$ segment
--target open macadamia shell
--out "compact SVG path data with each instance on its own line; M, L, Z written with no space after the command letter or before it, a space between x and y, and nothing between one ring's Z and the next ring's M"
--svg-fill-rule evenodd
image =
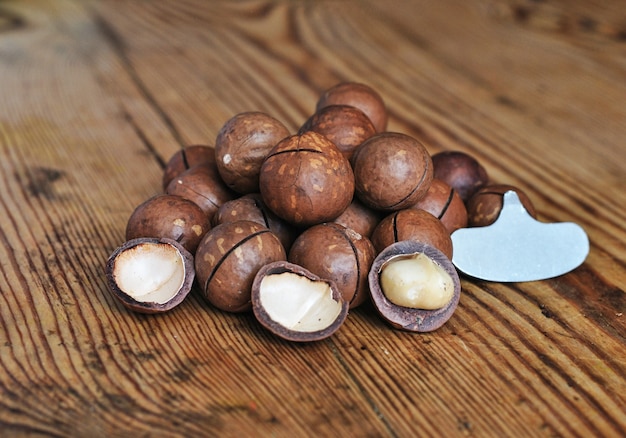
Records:
M368 275L372 301L377 310L384 319L394 327L403 330L417 332L427 332L436 330L448 321L456 309L460 298L461 289L459 276L452 262L441 251L427 244L414 241L402 241L391 245L383 250L374 261ZM440 308L432 309L427 309L408 307L395 304L387 298L381 284L381 273L383 269L395 260L407 259L411 257L420 257L420 263L434 263L425 270L429 273L424 275L424 281L429 283L417 287L429 287L433 284L438 288L444 279L446 285L453 288L449 301ZM398 277L397 283L402 285L405 279ZM409 272L408 277L416 277L415 272ZM433 269L440 273L435 275L429 274ZM441 290L435 290L434 293L441 294ZM419 266L412 271L419 270Z
M468 225L471 227L481 227L490 225L495 222L499 216L503 206L504 194L508 191L515 191L519 198L523 206L533 218L537 217L536 211L531 200L524 191L512 185L504 184L489 184L476 191L466 203L468 216Z
M332 280L323 279L300 266L289 262L273 262L260 269L255 277L252 287L252 306L254 315L261 325L274 334L284 339L299 342L317 341L329 337L339 329L348 315L348 305Z
M106 275L109 289L116 298L127 308L142 313L159 313L167 311L175 307L183 301L190 291L195 277L194 263L192 254L179 243L171 239L163 238L137 238L128 241L113 251L106 264Z

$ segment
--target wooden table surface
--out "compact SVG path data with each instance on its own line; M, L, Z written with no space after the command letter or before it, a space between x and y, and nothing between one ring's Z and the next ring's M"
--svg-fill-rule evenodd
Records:
M626 9L621 1L508 0L380 1L133 1L7 0L0 3L0 436L395 436L623 436L626 432L626 189ZM103 268L108 255L123 242L127 218L139 203L160 191L164 164L181 146L213 143L221 124L239 112L257 110L272 114L294 132L313 111L320 92L342 80L368 83L382 95L390 112L389 129L417 137L432 152L462 150L479 158L493 181L517 185L531 197L542 222L577 222L588 232L592 249L583 266L551 280L509 284L463 279L460 305L448 323L434 333L418 334L396 331L379 318L370 304L354 310L336 335L317 343L296 344L283 341L261 328L251 314L227 314L208 305L195 290L179 307L166 314L147 316L127 311L108 291Z

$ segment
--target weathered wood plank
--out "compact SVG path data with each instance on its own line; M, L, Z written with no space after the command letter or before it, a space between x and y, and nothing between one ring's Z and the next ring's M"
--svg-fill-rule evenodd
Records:
M150 435L209 436L260 435L297 436L343 434L375 436L445 435L505 435L618 436L626 430L625 267L624 155L626 76L623 8L616 2L438 2L188 2L4 2L0 7L0 428L7 435L105 436ZM432 151L462 148L484 162L494 180L517 184L530 194L543 220L580 222L590 234L592 249L586 264L568 275L539 283L500 284L464 279L462 300L453 318L436 333L417 335L393 331L367 306L354 310L340 331L327 341L305 345L288 344L263 331L251 315L228 315L211 308L196 293L172 313L155 316L134 315L123 308L107 292L102 268L109 253L122 242L126 218L137 204L160 190L162 164L180 147L195 143L211 144L222 123L239 111L260 110L276 115L294 132L312 111L320 91L342 79L370 82L385 98L391 114L390 128L420 137Z

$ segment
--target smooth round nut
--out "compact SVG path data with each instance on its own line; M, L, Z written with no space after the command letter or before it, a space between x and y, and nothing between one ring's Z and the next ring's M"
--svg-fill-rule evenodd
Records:
M210 220L222 204L235 198L236 194L227 187L221 179L214 164L205 163L193 166L177 176L170 182L166 188L166 193L172 195L176 195L192 201L200 207Z
M367 280L369 269L376 255L373 245L368 238L361 235L350 229L336 223L325 223L312 226L300 234L293 244L288 254L288 261L301 266L322 278L334 281L343 297L349 304L351 308L355 308L364 302L369 295Z
M348 82L342 82L326 90L320 97L316 105L316 112L325 107L331 105L347 105L355 107L361 110L372 122L377 132L383 132L387 129L388 113L384 102L381 96L371 87L362 83Z
M112 294L128 309L142 313L161 313L172 309L181 303L190 292L195 276L193 257L184 247L174 240L163 238L137 238L128 241L114 250L108 259L105 267L108 287Z
M178 242L188 251L194 254L200 241L207 231L211 228L209 219L199 206L193 202L176 195L164 194L159 194L148 199L135 208L128 220L125 233L126 241L141 237L169 238Z
M351 203L341 215L336 218L332 221L351 229L364 236L369 238L383 216L381 212L373 209L366 206L355 197Z
M381 252L385 248L396 242L407 240L413 240L428 244L437 248L445 254L448 258L452 259L453 250L452 241L450 234L440 220L431 214L423 210L413 209L405 209L391 214L384 218L379 224L372 234L371 240L377 252Z
M260 180L260 188L263 201L275 214L292 224L299 226L308 226L332 220L340 215L349 206L354 193L354 177L350 164L333 143L320 134L310 131L298 135L291 136L278 143L271 151L261 167Z
M514 186L505 184L493 184L482 187L467 201L468 221L469 227L478 227L490 225L495 222L499 215L503 205L503 195L508 191L515 191L524 207L533 218L536 218L536 211L530 198L520 189Z
M285 251L280 241L269 229L255 222L243 220L220 224L208 232L201 241L195 256L195 267L197 282L202 294L207 301L219 309L230 312L244 312L250 310L251 306L250 300L252 283L256 274L261 267L272 262L286 259Z
M349 160L353 152L359 145L369 138L376 134L376 129L368 117L362 111L355 107L346 105L330 105L320 109L307 120L300 129L299 134L308 131L313 131L323 135L334 143L346 158Z
M321 278L302 267L288 262L279 261L265 265L258 272L253 282L251 295L253 312L258 322L265 328L276 335L289 341L306 342L322 340L334 334L343 324L348 314L348 304L343 298L333 281Z
M351 160L354 171L356 194L364 204L374 209L391 211L403 209L416 203L425 195L431 183L433 176L433 168L431 158L425 146L413 137L399 133L386 132L372 137L365 141L354 153Z
M450 233L460 228L468 227L468 216L466 206L457 191L446 183L438 179L434 178L425 196L410 208L425 210L432 214L439 219Z
M227 186L241 194L259 192L259 174L262 163L271 149L280 141L290 135L289 131L282 122L263 112L252 111L238 114L227 121L218 132L215 143L215 151L217 168L221 177Z
M190 145L179 150L171 156L166 164L163 175L162 186L164 190L165 190L170 182L177 176L181 174L190 168L200 164L215 165L215 151L212 146L204 145Z
M244 195L223 204L212 218L212 225L216 226L222 223L238 221L239 220L249 220L260 224L270 229L280 240L287 252L296 238L297 233L295 228L273 213L264 203L259 193L253 193Z
M461 290L460 279L454 266L445 254L430 245L415 241L409 240L395 243L384 249L373 262L368 277L371 293L372 301L379 314L392 326L399 329L416 332L428 332L438 329L449 320L458 306Z
M455 189L463 201L465 202L480 188L489 182L488 174L483 166L475 158L468 154L460 151L444 151L433 155L432 158L434 169L434 177L443 181Z

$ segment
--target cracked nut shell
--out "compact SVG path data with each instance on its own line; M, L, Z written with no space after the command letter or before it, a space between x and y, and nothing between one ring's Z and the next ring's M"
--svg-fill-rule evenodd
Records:
M493 184L482 187L467 201L468 225L472 227L478 227L490 225L495 222L499 215L503 205L503 195L508 191L515 191L524 207L533 218L536 218L536 211L533 204L528 196L520 189L512 185L500 184Z
M284 339L297 342L306 342L322 340L334 334L344 322L348 314L348 305L332 280L323 279L298 265L283 261L266 264L257 272L252 287L252 306L255 317L264 328Z
M330 105L320 109L307 120L300 129L300 133L308 131L314 131L323 135L334 143L346 158L349 160L353 152L359 145L372 136L376 134L376 129L368 117L362 111L355 107L346 105Z
M261 267L272 262L286 259L285 251L279 239L269 229L262 225L251 221L241 220L221 224L209 231L200 242L195 257L196 278L202 294L209 303L222 310L232 312L242 312L250 310L251 306L250 297L252 283L256 274Z
M191 201L175 195L165 194L158 194L138 205L128 220L126 230L126 240L131 240L140 237L147 237L170 238L182 244L190 253L194 254L199 243L203 236L211 227L207 216L198 205Z
M391 245L383 250L373 262L368 278L371 292L372 301L379 314L392 326L399 329L416 332L429 332L439 328L448 321L456 309L460 298L461 289L459 276L454 266L445 254L430 245L414 241L402 241ZM424 263L427 273L421 275L421 267L412 267L406 271L407 279L400 278L396 280L400 285L403 281L414 282L412 286L427 293L429 287L441 287L440 281L444 282L447 288L452 288L449 300L446 304L441 307L433 309L427 309L398 305L389 300L381 284L381 273L391 263L400 260L418 260L417 263ZM432 270L437 272L433 278Z
M313 226L302 232L294 242L288 255L288 261L301 266L322 278L334 281L343 297L349 304L351 308L355 308L364 302L369 295L367 276L371 265L375 257L375 249L369 239L348 228L336 223L325 223Z
M272 149L263 163L260 174L260 189L264 203L277 215L295 226L308 226L332 220L340 215L351 203L354 192L354 176L349 162L331 141L320 134L309 131L299 135L291 136L283 140Z
M221 177L227 186L241 194L259 192L259 172L263 161L271 149L280 141L290 135L289 131L282 122L265 113L256 111L251 111L237 114L226 122L219 131L215 142L215 151L217 168Z
M438 179L434 178L426 194L423 198L410 208L417 209L421 209L429 212L439 219L450 233L460 228L468 227L468 216L466 206L457 191L446 183Z
M170 182L177 176L194 166L200 164L204 164L215 165L215 152L213 147L206 145L190 145L179 150L171 156L166 164L163 175L162 184L164 191Z
M170 310L180 304L190 292L195 276L194 264L192 254L176 241L165 238L137 238L128 241L113 251L107 261L105 269L108 287L112 294L128 309L142 313L160 313Z
M361 110L371 120L378 133L383 132L387 129L388 113L385 104L381 96L371 87L365 84L353 82L343 82L333 86L325 91L320 97L316 105L316 112L325 107L331 105L347 105L355 107Z
M354 153L351 160L354 172L356 194L362 202L372 208L380 210L393 211L409 207L419 201L426 193L431 183L433 176L433 168L431 158L425 146L416 139L403 133L385 132L371 137L358 147Z
M433 155L432 158L434 169L434 177L443 181L452 187L458 192L461 199L465 202L479 189L488 183L489 179L486 170L473 156L461 151L443 151Z
M378 253L395 242L407 240L414 240L434 246L444 253L448 258L452 258L453 249L451 236L441 221L430 213L424 210L414 209L405 209L391 214L384 218L375 229L371 237L371 240Z

